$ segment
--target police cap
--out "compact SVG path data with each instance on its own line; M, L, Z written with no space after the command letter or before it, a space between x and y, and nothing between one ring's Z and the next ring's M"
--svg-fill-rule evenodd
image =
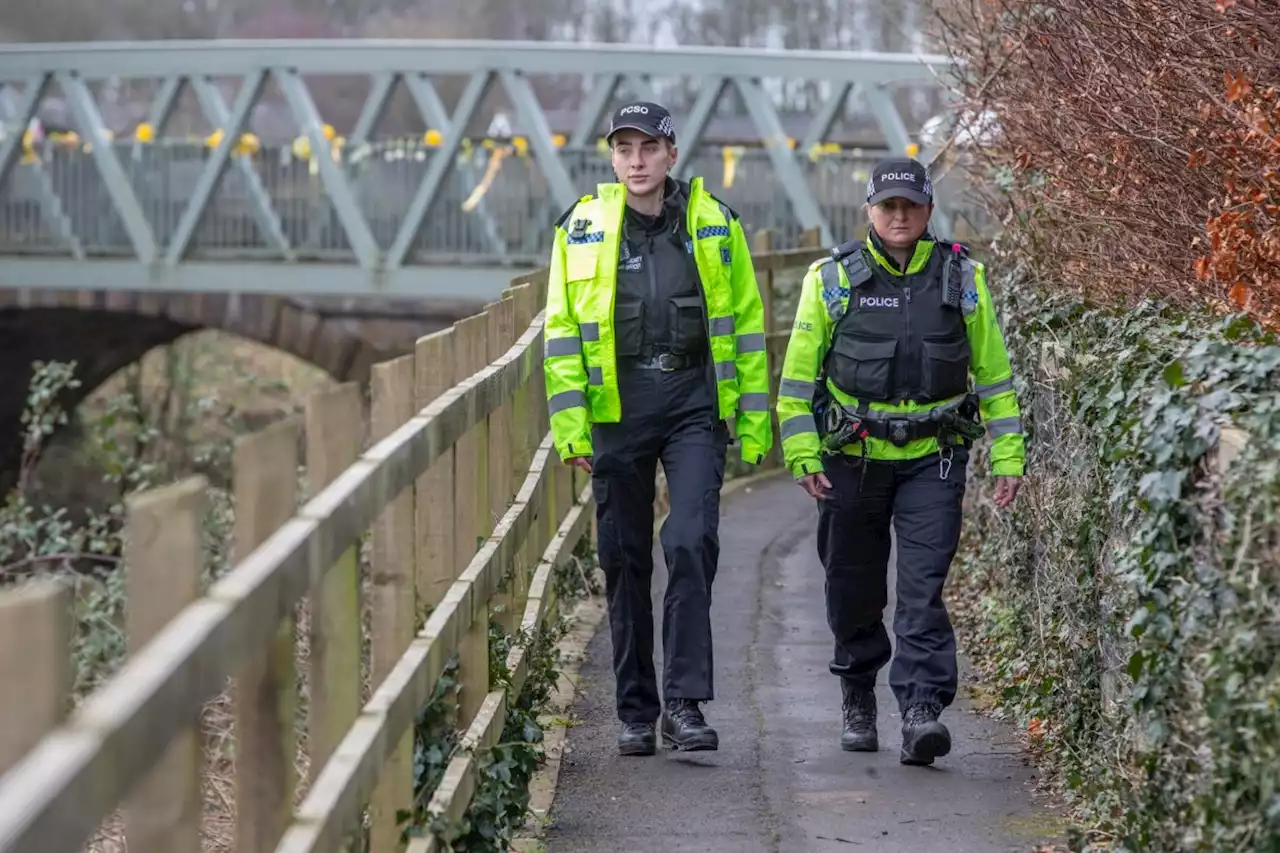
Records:
M653 138L663 138L675 143L674 120L667 109L658 104L650 102L636 102L621 106L611 116L607 138L611 143L613 135L624 129L636 130Z
M933 203L933 188L927 168L915 159L909 158L883 160L875 165L867 183L867 204L876 204L883 200L891 198L904 198L919 204L928 205Z

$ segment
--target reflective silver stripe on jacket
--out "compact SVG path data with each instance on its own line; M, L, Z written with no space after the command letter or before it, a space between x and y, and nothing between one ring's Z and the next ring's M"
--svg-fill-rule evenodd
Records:
M782 440L809 433L817 433L816 424L812 415L808 414L794 416L780 423L779 430Z
M980 398L985 399L1005 392L1014 390L1013 377L1009 378L993 383L985 385L979 385L975 386L975 392Z
M586 408L587 402L584 392L577 390L569 390L552 395L548 401L548 412L550 416L575 407Z
M1014 417L998 418L987 423L986 427L988 435L993 438L997 438L1004 435L1021 433L1023 430L1020 417Z

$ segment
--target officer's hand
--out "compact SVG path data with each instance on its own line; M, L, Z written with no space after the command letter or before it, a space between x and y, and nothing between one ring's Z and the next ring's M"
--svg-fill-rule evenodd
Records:
M580 469L588 474L592 474L592 467L591 460L587 457L576 457L566 460L566 464Z
M996 486L994 498L997 507L1001 509L1006 508L1012 504L1021 485L1021 478L1014 476L1001 476L996 478Z
M798 483L804 491L816 500L824 500L833 486L823 472L804 475L798 479Z

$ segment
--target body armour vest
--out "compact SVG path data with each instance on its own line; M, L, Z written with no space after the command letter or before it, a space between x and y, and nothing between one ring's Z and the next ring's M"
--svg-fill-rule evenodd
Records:
M825 365L827 375L838 389L862 401L931 403L967 393L971 351L959 297L960 275L959 259L937 244L926 266L917 273L895 278L866 255L867 250L861 246L845 257L822 266L823 283L837 278L836 263L844 265L850 284L847 308L837 321Z
M628 211L624 216L623 232L620 239L615 302L616 354L620 357L650 357L656 352L665 351L685 355L700 354L708 349L704 303L697 269L683 219L683 200L669 199L663 213L655 220L647 220Z

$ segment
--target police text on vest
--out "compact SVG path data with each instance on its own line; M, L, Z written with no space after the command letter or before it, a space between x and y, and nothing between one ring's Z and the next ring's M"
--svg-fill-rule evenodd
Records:
M900 307L900 297L896 296L880 296L860 295L858 304L860 308L878 308L895 309Z

